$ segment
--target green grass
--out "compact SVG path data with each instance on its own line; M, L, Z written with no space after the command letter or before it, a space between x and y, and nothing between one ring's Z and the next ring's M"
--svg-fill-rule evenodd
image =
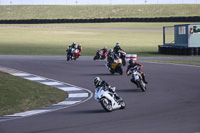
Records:
M200 60L141 60L139 61L148 62L152 62L165 63L180 64L189 65L193 65L200 66Z
M14 5L10 6L10 5L6 6L0 5L0 19L64 19L70 19L101 18L105 18L110 17L115 18L142 17L159 17L180 16L199 16L200 9L200 5L198 4L186 4L180 5L182 4L169 5L163 4L165 5L59 5L25 5Z
M67 95L67 93L61 90L55 88L30 81L17 77L13 76L0 72L0 116L7 115L19 112L21 112L34 109L51 105L57 103L66 99Z
M87 29L73 29L75 28L67 29L60 29L52 28L54 29L46 28L1 28L0 33L0 48L0 54L11 55L65 55L65 51L67 48L67 46L73 42L81 43L83 47L83 52L81 53L85 56L93 56L97 50L106 46L109 48L113 48L116 42L120 43L122 48L129 54L138 54L138 56L166 56L164 55L158 55L158 45L162 45L162 27L176 24L180 23L94 23L92 24L66 24L28 25L13 25L16 26L34 26L57 27L65 27L98 28L118 28L131 29L129 28L138 29L160 29L160 31L145 31L137 30L139 31L119 30L109 30ZM6 25L0 25L1 27ZM5 26L10 26L9 24Z

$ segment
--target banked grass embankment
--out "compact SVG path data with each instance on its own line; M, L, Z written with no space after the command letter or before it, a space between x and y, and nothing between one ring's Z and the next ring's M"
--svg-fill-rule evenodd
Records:
M81 19L102 18L109 18L107 17L114 18L143 18L148 17L146 18L159 17L167 17L188 16L199 16L200 8L200 4L177 4L173 5L173 4L168 5L166 4L161 5L157 4L159 5L11 5L3 6L5 5L0 5L0 19L2 20L19 19Z

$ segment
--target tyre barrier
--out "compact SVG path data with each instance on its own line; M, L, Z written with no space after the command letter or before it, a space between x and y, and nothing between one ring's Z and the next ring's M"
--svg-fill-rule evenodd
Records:
M137 54L126 54L126 60L131 60L129 59L137 60Z
M196 56L200 55L200 47L183 47L179 46L181 47L175 46L167 46L159 45L158 48L158 53L160 54L175 55L187 55L191 56L196 55Z
M103 18L85 19L34 19L16 20L0 20L0 24L33 24L50 23L97 23L114 22L200 22L200 16L190 16L188 17L164 17L146 18Z

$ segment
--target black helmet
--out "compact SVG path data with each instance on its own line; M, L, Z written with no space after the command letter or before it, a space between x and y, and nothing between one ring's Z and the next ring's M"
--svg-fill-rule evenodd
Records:
M113 53L113 49L109 49L109 53Z
M130 59L129 62L129 64L134 64L136 62L132 59Z

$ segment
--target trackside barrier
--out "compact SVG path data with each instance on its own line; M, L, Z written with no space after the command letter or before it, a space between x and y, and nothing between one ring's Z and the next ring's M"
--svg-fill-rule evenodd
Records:
M137 54L126 54L126 60L131 60L129 59L137 60Z
M186 17L163 17L145 18L103 18L85 19L33 19L17 20L18 19L12 20L0 20L0 24L32 24L49 23L100 23L117 22L200 22L200 16L188 16Z
M192 56L190 55L194 56L192 55L198 55L196 56L200 55L200 47L182 47L178 46L180 47L174 46L167 46L159 45L158 48L158 53L161 54L176 55L187 55Z

